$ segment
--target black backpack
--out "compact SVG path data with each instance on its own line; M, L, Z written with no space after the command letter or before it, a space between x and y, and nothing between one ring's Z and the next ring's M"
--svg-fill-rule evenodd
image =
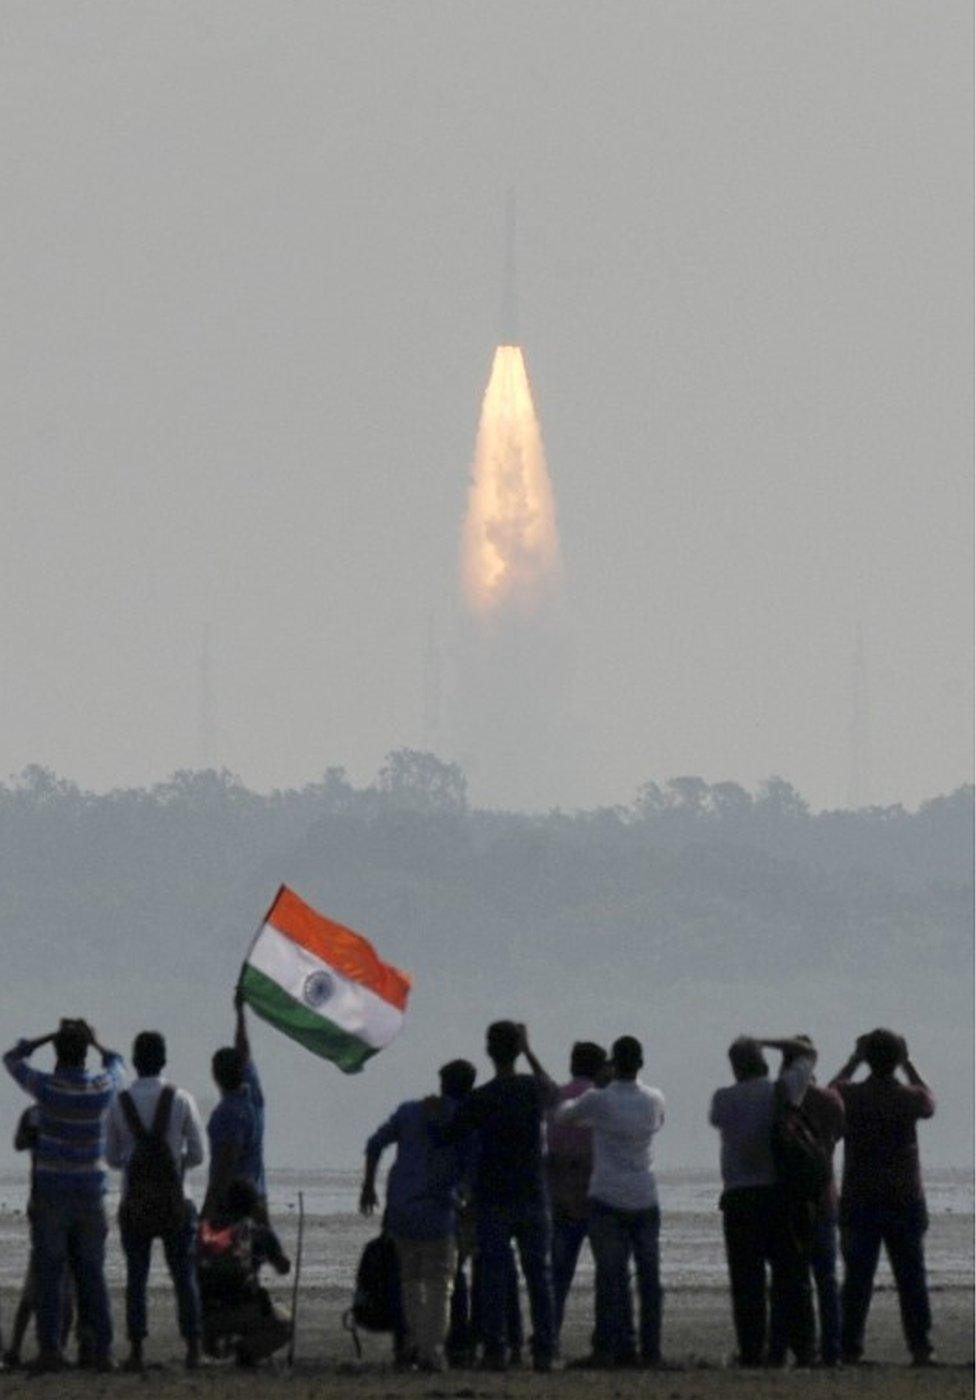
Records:
M123 1091L118 1098L134 1141L134 1148L128 1164L125 1195L119 1211L120 1225L128 1232L146 1238L168 1235L178 1230L185 1220L186 1208L180 1175L166 1141L166 1135L175 1096L173 1085L162 1088L150 1130L145 1129L130 1093Z
M396 1247L392 1238L384 1232L367 1243L362 1253L357 1270L352 1307L343 1315L343 1324L352 1334L357 1354L361 1356L361 1348L357 1334L357 1328L374 1332L390 1332L398 1330L401 1324L401 1308L399 1263Z
M831 1180L831 1153L821 1140L813 1124L800 1106L791 1104L781 1086L777 1083L775 1108L772 1131L772 1153L779 1181L794 1200L812 1204L822 1197Z

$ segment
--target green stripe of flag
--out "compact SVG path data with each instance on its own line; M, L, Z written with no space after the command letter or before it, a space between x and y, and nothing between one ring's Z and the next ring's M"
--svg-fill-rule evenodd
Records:
M241 985L245 998L255 1012L285 1034L297 1041L313 1053L333 1062L346 1073L356 1073L377 1051L296 1000L262 972L248 964L244 969Z

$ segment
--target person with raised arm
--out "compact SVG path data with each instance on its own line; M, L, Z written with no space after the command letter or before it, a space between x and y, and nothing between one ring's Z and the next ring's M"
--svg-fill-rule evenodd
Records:
M105 1122L112 1100L124 1081L122 1056L101 1046L91 1025L81 1019L64 1019L56 1031L17 1043L3 1058L8 1072L38 1104L39 1116L32 1199L31 1237L37 1284L37 1330L39 1354L31 1369L42 1373L62 1369L63 1279L69 1258L75 1280L81 1324L92 1350L84 1363L99 1371L112 1371L112 1323L105 1274L105 1245L108 1228L104 1199L106 1189ZM51 1043L57 1060L53 1073L36 1069L28 1062L36 1050ZM102 1068L92 1072L85 1067L90 1047L102 1057Z
M897 1287L905 1341L916 1365L928 1364L932 1356L930 1308L924 1258L924 1237L928 1222L917 1139L917 1122L935 1115L935 1097L910 1059L905 1039L888 1029L878 1028L858 1038L853 1053L831 1083L843 1099L846 1112L845 1155L840 1201L841 1247L845 1270L841 1296L841 1361L853 1365L863 1356L865 1329L881 1245L885 1247ZM866 1078L855 1082L854 1076L863 1065L869 1070Z
M558 1090L532 1051L524 1025L501 1020L487 1027L486 1051L495 1068L494 1078L468 1095L449 1124L431 1123L429 1130L437 1141L459 1142L477 1132L479 1144L473 1186L482 1274L482 1329L485 1369L507 1370L506 1331L510 1242L515 1239L527 1287L533 1328L531 1343L534 1368L541 1373L552 1370L556 1342L551 1267L551 1229L543 1162L544 1111L558 1103ZM533 1074L518 1074L515 1066L521 1054L526 1057Z
M261 1083L252 1057L242 992L239 986L234 995L235 1023L234 1045L222 1047L215 1052L212 1062L212 1074L222 1097L210 1116L207 1128L210 1150L209 1180L203 1211L205 1217L220 1208L223 1195L232 1180L244 1179L252 1184L258 1197L257 1212L267 1220L267 1190L263 1155L265 1103Z
M773 1128L779 1103L801 1105L814 1070L817 1052L809 1038L761 1039L740 1035L727 1051L735 1082L713 1094L709 1122L720 1131L723 1190L720 1200L739 1362L745 1368L765 1365L768 1357L767 1266L771 1276L772 1309L784 1319L788 1341L800 1366L813 1363L815 1329L806 1242L798 1239L792 1223L790 1198L779 1178L773 1151ZM784 1059L777 1081L771 1081L763 1049L778 1051Z

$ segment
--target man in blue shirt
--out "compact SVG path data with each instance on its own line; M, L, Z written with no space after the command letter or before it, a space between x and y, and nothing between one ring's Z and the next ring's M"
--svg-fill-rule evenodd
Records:
M477 1215L477 1236L482 1268L484 1361L486 1369L505 1370L510 1359L506 1352L506 1303L511 1239L515 1238L528 1291L533 1327L531 1342L534 1368L542 1373L552 1370L556 1341L551 1264L551 1226L543 1163L543 1127L545 1111L558 1103L559 1091L530 1049L524 1025L502 1020L487 1027L486 1050L495 1067L495 1077L469 1095L449 1124L430 1128L436 1142L460 1142L477 1133L479 1148L473 1191ZM516 1074L516 1061L524 1054L533 1074Z
M8 1072L38 1104L39 1116L32 1200L32 1248L37 1280L37 1328L39 1354L34 1368L40 1371L60 1370L64 1363L61 1348L63 1280L66 1262L70 1256L77 1289L80 1319L91 1341L90 1365L99 1370L111 1370L112 1325L104 1269L107 1222L104 1201L107 1174L104 1153L106 1114L124 1078L121 1056L100 1046L93 1029L83 1020L62 1020L58 1030L33 1040L22 1040L3 1057ZM28 1063L31 1054L47 1043L53 1043L57 1063L53 1073L40 1072ZM85 1065L89 1046L102 1054L102 1071L90 1072Z
M444 1344L448 1329L451 1287L456 1265L457 1191L465 1171L465 1156L459 1148L434 1142L429 1129L433 1117L446 1126L475 1083L476 1071L467 1061L457 1059L440 1070L441 1098L406 1102L369 1138L360 1204L361 1213L369 1216L378 1204L375 1179L383 1149L395 1144L398 1152L388 1180L385 1227L395 1241L400 1267L401 1295L406 1335L403 1356L429 1372L444 1370Z
M267 1221L266 1181L263 1154L264 1124L264 1099L260 1080L251 1056L242 997L239 990L235 993L236 1031L234 1045L216 1050L212 1062L212 1072L222 1097L211 1115L207 1129L210 1148L210 1171L203 1213L208 1217L220 1208L223 1196L231 1181L241 1179L251 1182L259 1197L258 1212Z

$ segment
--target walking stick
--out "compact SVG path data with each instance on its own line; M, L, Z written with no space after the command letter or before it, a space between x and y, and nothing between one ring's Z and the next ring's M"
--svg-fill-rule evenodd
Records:
M298 1191L298 1228L295 1261L295 1268L292 1292L292 1331L287 1356L287 1363L290 1368L294 1364L297 1326L297 1315L300 1277L302 1260L304 1225L304 1202L303 1191Z

